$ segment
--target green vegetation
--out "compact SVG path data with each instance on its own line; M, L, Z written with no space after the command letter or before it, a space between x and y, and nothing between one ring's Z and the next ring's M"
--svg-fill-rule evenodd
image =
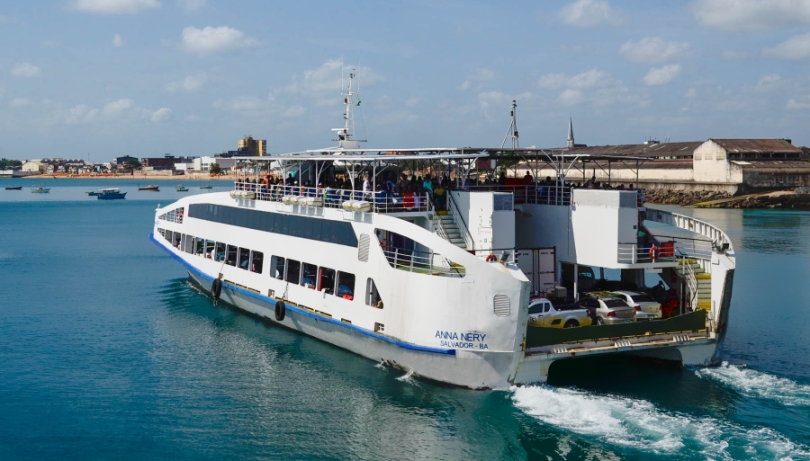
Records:
M3 158L1 159L0 160L0 169L8 169L13 167L17 167L22 165L22 162L18 160L14 160Z
M138 160L134 158L131 158L126 160L124 164L129 166L134 169L136 168L140 168L142 166L139 160Z
M212 163L210 166L210 175L218 175L222 174L222 170L219 164L217 163Z

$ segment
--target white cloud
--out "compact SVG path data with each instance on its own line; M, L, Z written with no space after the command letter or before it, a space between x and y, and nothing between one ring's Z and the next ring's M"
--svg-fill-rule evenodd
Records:
M406 107L411 108L417 106L420 101L420 98L416 97L412 97L412 98L407 99L404 103Z
M665 85L671 82L679 75L681 69L679 64L675 64L673 65L668 65L658 68L653 68L642 78L642 82L646 85L651 86Z
M769 74L760 78L756 85L754 89L756 92L765 93L773 91L781 88L785 86L785 82L779 74Z
M300 78L296 76L293 83L283 88L284 92L295 94L302 94L312 97L321 98L320 105L328 105L341 102L340 97L341 90L346 90L343 86L348 84L348 74L353 71L357 78L354 89L360 81L364 87L373 85L385 79L381 76L375 73L372 69L362 66L354 70L350 67L346 67L342 61L333 59L327 61L318 68L306 70Z
M208 79L207 75L203 73L198 73L200 74L186 76L182 81L171 82L165 86L166 91L171 92L179 92L192 93L201 90L204 86Z
M752 31L769 30L810 24L810 0L697 0L692 6L693 13L700 24L726 31Z
M602 24L619 24L621 20L619 13L610 7L609 3L605 0L577 0L565 6L559 11L558 16L567 24L579 27L590 27Z
M159 109L152 113L151 118L151 122L158 123L162 122L167 121L172 117L172 111L168 108L163 107Z
M295 105L290 107L283 112L283 116L286 118L292 118L299 117L305 114L307 110L303 106L299 105Z
M184 118L185 121L190 122L196 122L201 120L201 117L198 116L194 114L190 114L185 117Z
M32 105L32 103L29 99L25 98L15 98L8 104L12 108L19 109L28 107Z
M794 36L778 45L774 47L763 50L763 56L793 60L802 60L810 58L810 32L803 34Z
M646 64L658 64L670 61L683 56L689 50L689 44L686 42L666 41L658 37L648 37L636 42L628 41L621 47L621 55L627 60L635 63Z
M136 14L149 9L156 9L160 8L160 3L156 0L78 0L74 2L73 7L78 10L104 14Z
M208 27L202 29L198 29L194 27L187 27L183 30L181 40L180 49L184 51L202 56L233 53L260 44L257 40L245 37L243 32L226 26L216 27Z
M684 96L687 98L694 98L697 96L697 92L695 88L690 88L686 93Z
M115 34L113 38L112 45L115 47L122 47L124 43L123 39L119 34Z
M64 122L70 125L77 124L86 123L94 121L97 119L99 113L98 109L92 109L84 104L79 104L68 110L68 114Z
M558 97L558 101L561 105L566 106L572 106L577 105L581 103L585 100L584 96L581 91L573 89L565 89Z
M11 74L14 76L29 78L33 78L41 76L41 69L36 66L26 62L23 63L19 63L14 65L11 70Z
M569 77L564 74L549 74L540 77L537 84L540 88L553 89L567 88L572 89L589 89L608 85L611 79L607 73L593 69Z
M207 0L178 0L178 2L185 10L189 11L193 11L203 7L207 4Z
M102 110L102 114L106 117L116 117L120 116L125 113L129 110L135 107L134 101L130 99L120 99L106 104Z
M471 89L478 91L482 89L484 83L490 81L495 78L495 73L491 70L486 68L476 69L474 74L467 77L465 81L459 86L459 90L465 91Z
M789 110L805 110L810 109L810 102L799 101L791 97L787 102L785 108Z

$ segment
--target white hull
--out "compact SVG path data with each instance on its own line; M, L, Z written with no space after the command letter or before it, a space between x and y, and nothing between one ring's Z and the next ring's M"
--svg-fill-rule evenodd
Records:
M291 306L287 306L285 319L279 323L275 317L275 300L224 283L219 300L271 323L275 323L334 345L369 359L410 372L419 377L470 388L503 388L511 385L516 363L520 354L512 352L485 352L446 350L417 347L396 341L342 324L338 321ZM189 275L204 291L214 279L189 270Z

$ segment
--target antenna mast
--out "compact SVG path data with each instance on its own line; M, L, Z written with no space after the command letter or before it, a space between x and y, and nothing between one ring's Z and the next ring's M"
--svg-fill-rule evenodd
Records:
M355 105L360 105L359 90L356 94L353 90L353 81L355 77L354 69L349 75L349 80L347 89L341 93L344 100L344 127L333 129L338 135L339 148L354 149L358 148L360 142L366 142L363 140L354 140L355 131L354 119L353 114ZM359 97L355 104L355 96Z
M516 123L516 106L517 108L516 100L512 100L512 109L510 113L511 118L511 122L501 146L503 148L507 140L510 136L512 139L512 148L515 149L519 148L519 136Z

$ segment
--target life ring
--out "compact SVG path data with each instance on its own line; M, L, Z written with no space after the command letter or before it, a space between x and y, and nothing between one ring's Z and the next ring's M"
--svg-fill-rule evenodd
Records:
M284 303L280 301L278 301L275 305L275 316L276 320L280 322L283 321L286 315L286 307Z
M222 281L218 278L212 282L211 288L211 292L212 298L216 301L220 298L222 286Z
M486 262L494 262L498 260L494 254L490 254L485 258Z
M649 251L649 255L650 259L654 261L657 259L658 255L658 248L656 245L652 245Z

